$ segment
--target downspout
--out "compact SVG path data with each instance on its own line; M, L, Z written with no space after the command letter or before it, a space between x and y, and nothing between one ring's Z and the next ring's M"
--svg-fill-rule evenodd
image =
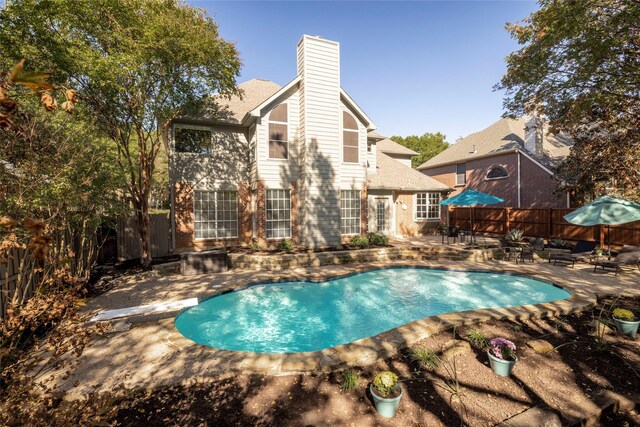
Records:
M521 206L521 160L520 155L521 157L520 151L517 151L517 207L520 208Z
M175 226L175 191L174 182L172 177L173 167L173 152L172 145L173 139L169 137L169 132L172 127L170 123L165 128L163 132L164 138L166 142L165 147L167 152L169 173L170 193L170 240L171 238L170 247L170 252L175 253L176 249Z

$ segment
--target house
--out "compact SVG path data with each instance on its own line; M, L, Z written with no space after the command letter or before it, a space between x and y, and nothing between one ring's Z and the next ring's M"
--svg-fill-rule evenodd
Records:
M440 221L439 200L449 191L449 187L410 168L410 159L415 153L376 133L376 125L340 86L339 43L321 38L304 35L297 45L297 77L282 87L270 81L255 79L239 85L244 96L229 99L217 98L220 111L175 119L170 123L167 140L171 189L171 219L174 232L173 247L178 251L201 249L218 245L235 246L257 241L261 246L272 246L287 238L308 247L332 246L349 240L354 236L372 230L392 235L416 234Z
M555 135L549 132L549 127L534 117L516 119L502 118L485 129L469 135L418 167L421 172L454 189L453 196L465 189L472 189L503 198L505 202L494 206L525 208L561 208L570 207L569 193L556 194L556 183L554 179L554 172L559 163L569 154L572 141L563 135Z

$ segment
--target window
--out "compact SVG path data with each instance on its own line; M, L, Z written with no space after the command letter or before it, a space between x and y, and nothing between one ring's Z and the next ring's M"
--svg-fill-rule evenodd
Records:
M213 239L234 238L238 236L237 207L237 197L235 191L194 191L194 234L196 239Z
M508 175L508 173L504 167L496 165L490 167L486 175L486 180L495 179L506 178Z
M250 127L248 138L249 142L249 161L250 165L253 165L256 159L256 129L255 125L254 125Z
M466 183L466 163L460 163L456 165L456 174L455 185L465 185Z
M175 150L178 152L202 154L211 154L212 138L212 131L207 129L188 127L175 127L174 132Z
M291 237L291 213L290 190L266 190L266 234L268 239L272 239L287 238Z
M440 220L440 205L441 197L440 193L431 192L427 193L416 193L415 214L415 218L417 221L424 220Z
M361 208L360 191L356 190L343 190L341 193L341 234L359 234L361 231Z
M343 162L348 163L359 163L359 154L358 147L359 133L357 123L353 116L349 113L343 111Z
M376 204L376 210L377 230L375 231L386 233L387 225L387 199L377 199Z
M288 109L287 104L280 104L272 110L269 116L268 133L269 131L269 159L288 159Z

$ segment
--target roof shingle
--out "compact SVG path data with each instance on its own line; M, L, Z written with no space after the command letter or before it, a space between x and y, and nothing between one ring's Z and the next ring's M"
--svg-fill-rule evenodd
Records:
M371 189L380 189L406 191L446 191L451 189L438 181L393 159L378 150L376 159L377 165L375 174L369 174L367 178L367 186Z
M543 145L543 153L532 153L524 149L524 143L526 122L524 118L513 119L509 118L502 118L483 130L469 135L456 143L418 167L419 170L426 169L438 166L471 160L475 158L517 150L525 151L546 167L553 168L569 154L570 148L573 143L570 139L564 136L551 134L548 130L548 126L545 126Z

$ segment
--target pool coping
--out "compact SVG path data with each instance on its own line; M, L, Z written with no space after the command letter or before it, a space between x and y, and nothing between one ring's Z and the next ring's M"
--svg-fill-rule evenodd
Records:
M380 334L326 349L308 352L273 354L223 350L196 343L183 336L176 328L174 322L180 312L166 313L172 317L158 320L160 324L170 331L170 343L182 351L196 351L199 357L210 357L219 360L222 370L282 375L327 372L353 366L368 365L393 356L416 343L435 334L460 326L495 320L522 321L533 318L542 318L564 315L594 307L596 299L594 295L559 278L552 280L540 275L519 272L516 268L503 268L461 269L454 266L429 265L414 261L378 262L374 265L355 265L348 272L332 273L317 272L304 274L294 272L275 274L269 283L287 281L321 281L329 279L337 279L360 273L387 268L421 268L451 271L467 271L487 273L500 273L532 278L561 287L572 294L569 298L550 302L505 308L477 309L431 316L415 320ZM255 279L221 289L196 295L199 302L227 293L266 283L264 279Z

